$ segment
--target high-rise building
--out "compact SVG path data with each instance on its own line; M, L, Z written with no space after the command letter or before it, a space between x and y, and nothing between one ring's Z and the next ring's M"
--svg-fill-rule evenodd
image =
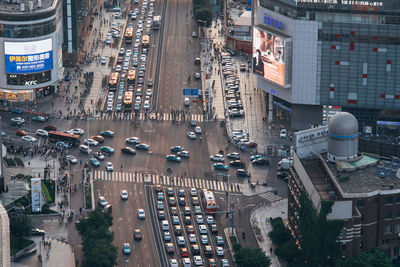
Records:
M253 54L254 72L258 75L257 86L268 93L270 114L274 109L275 114L289 120L295 129L306 129L311 124L320 123L322 118L322 106L336 106L355 115L358 120L360 131L376 133L379 127L395 129L400 133L400 60L400 1L390 0L357 1L349 0L325 0L319 1L297 0L261 0L256 3L256 18L253 30Z
M61 76L62 64L63 27L62 12L62 0L0 0L0 64L5 67L0 69L0 101L5 102L14 102L33 101L37 99L54 93Z

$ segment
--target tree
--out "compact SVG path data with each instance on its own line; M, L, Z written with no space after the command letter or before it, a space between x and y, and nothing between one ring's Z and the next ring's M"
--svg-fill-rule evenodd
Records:
M291 233L290 232L284 224L282 219L283 218L279 217L277 218L271 219L272 231L268 233L268 235L271 239L273 243L279 246L283 245L284 244L292 239Z
M235 251L235 257L236 263L238 267L266 267L270 266L271 263L269 258L260 248L252 249L247 247L243 248L239 245L237 245Z
M352 257L339 261L336 265L338 267L391 267L392 265L390 259L385 253L378 249L368 252L364 252L360 253L358 259L356 259Z
M29 236L31 235L32 223L31 218L25 214L19 214L21 215L12 216L10 220L10 230L12 235L19 237Z
M275 254L280 257L284 259L288 262L290 262L299 257L300 255L300 251L297 246L294 240L293 239L285 243L282 246L278 246L275 251Z
M204 26L204 23L199 22L199 20L202 21L206 21L206 25L207 27L211 25L212 19L212 12L211 8L203 7L199 8L194 10L194 16L196 20L200 26Z

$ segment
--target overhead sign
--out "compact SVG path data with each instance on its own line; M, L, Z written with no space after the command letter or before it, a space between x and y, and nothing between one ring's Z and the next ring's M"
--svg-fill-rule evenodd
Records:
M52 42L52 37L44 40L29 42L4 42L5 64L6 73L31 73L40 72L52 69L53 65Z
M189 89L183 88L183 96L190 97L198 97L199 95L199 89Z
M32 212L41 212L42 208L42 200L41 196L42 194L41 183L41 179L39 178L34 178L32 179L31 180L31 194L32 208Z

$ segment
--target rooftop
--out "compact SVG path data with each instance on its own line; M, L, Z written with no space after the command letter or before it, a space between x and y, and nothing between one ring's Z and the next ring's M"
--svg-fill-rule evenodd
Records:
M10 208L15 201L29 194L30 190L30 188L27 182L24 181L14 180L12 181L11 181L7 184L8 192L0 194L0 204L2 204L6 209Z
M51 7L56 0L21 0L17 2L19 2L18 4L15 0L12 4L10 1L6 0L0 0L0 12L17 13L19 14L24 13L32 13L34 12L43 11L48 8ZM33 9L31 11L29 6L29 2L32 2L33 6L32 4ZM24 11L22 11L21 4L24 4Z

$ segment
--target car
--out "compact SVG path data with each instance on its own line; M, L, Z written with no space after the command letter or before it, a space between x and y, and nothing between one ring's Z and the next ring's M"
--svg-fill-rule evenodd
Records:
M214 224L215 223L214 218L213 216L209 215L206 217L207 224Z
M249 173L247 170L243 169L239 169L236 171L236 175L239 176L247 177L251 177L250 171Z
M143 236L142 235L141 229L137 228L135 229L134 230L134 239L137 240L141 240Z
M198 245L197 244L193 244L192 246L191 244L191 251L193 255L199 255L200 253L200 249Z
M57 129L55 125L48 125L42 128L45 130L48 131L56 131Z
M156 184L155 187L155 192L158 192L156 193L161 192L162 192L162 186L160 184Z
M114 132L110 130L107 130L100 132L100 135L104 137L112 137L114 136Z
M104 137L100 136L101 135L97 135L95 136L91 136L90 139L92 139L100 143L104 142Z
M187 132L187 137L189 137L191 139L196 139L197 137L195 133L196 132Z
M160 200L164 200L165 196L164 198L164 193L162 192L158 192L157 195L157 199Z
M182 229L180 225L175 225L174 230L176 236L181 236L182 234Z
M157 201L157 209L159 210L163 210L163 202L161 201Z
M208 260L209 265L207 266L212 267L216 267L217 266L216 261L214 258L212 258Z
M176 206L176 202L177 203L175 198L174 197L170 197L168 201L170 206Z
M44 236L45 234L45 230L37 228L33 228L32 230L31 228L31 235L35 235L33 236L37 235Z
M128 143L134 144L138 144L140 143L140 139L137 137L129 137L124 140Z
M203 224L204 223L203 216L201 215L196 215L195 217L198 224Z
M288 180L289 176L290 175L286 172L278 172L277 174L277 178L279 179Z
M166 249L168 254L174 254L175 252L174 246L173 243L166 243Z
M178 263L176 259L171 259L169 260L170 264L170 267L178 267Z
M133 13L131 17L132 20L136 20L137 18L137 14L135 13Z
M224 248L219 246L217 246L216 250L216 254L219 256L224 256Z
M183 258L182 261L184 267L191 267L191 262L190 258Z
M121 199L124 200L128 200L128 192L126 190L122 190L121 193Z
M142 143L140 144L136 144L135 147L137 150L149 150L149 145Z
M172 216L171 220L173 225L178 225L179 223L179 217L177 216Z
M180 189L178 192L178 197L185 197L185 193L184 189Z
M234 161L230 161L229 164L230 166L243 168L245 167L245 163L239 160L232 160Z
M134 149L130 147L123 147L122 149L121 147L121 152L132 155L135 155L136 153L135 149Z
M204 252L206 257L212 257L213 255L213 250L211 246L208 245L204 247Z
M84 141L84 145L85 144L89 146L96 146L100 143L99 142L93 139L87 138L89 139L85 139Z
M165 220L165 212L163 210L159 210L158 213L158 218L161 220Z
M178 207L174 206L170 208L172 209L170 211L173 216L178 216L179 213L177 208Z
M152 96L152 89L147 89L146 92L146 96Z
M32 117L32 121L41 122L45 122L48 120L43 116L39 116L41 115Z
M184 222L186 225L190 225L192 222L191 221L191 217L189 216L185 216L184 221Z
M210 159L211 161L224 162L224 156L220 154L218 154L210 156Z
M129 243L124 243L123 246L123 252L125 255L129 255L131 253L131 249Z
M24 123L25 121L25 119L21 117L14 117L13 119L12 117L10 121L15 123L19 125Z
M190 207L186 206L185 208L184 206L184 215L187 216L191 216L191 211Z
M198 80L202 77L201 76L200 73L196 72L194 76L195 79Z
M222 259L221 262L221 266L224 267L229 267L229 263L227 259Z
M199 37L198 36L198 33L195 31L192 32L192 37L195 38Z
M23 109L15 108L10 111L15 114L19 114L19 115L24 113L24 110Z
M167 155L166 158L168 161L179 162L181 162L181 158L175 155L171 154L169 155Z
M269 165L269 160L266 158L258 158L260 159L256 159L251 161L253 165Z
M153 82L150 78L147 83L147 87L150 88L152 88L153 84Z
M169 149L173 152L179 152L184 150L185 149L181 146L174 146Z
M182 158L189 158L190 157L190 153L187 151L180 151L177 153L177 157L178 156Z
M257 159L266 158L266 156L265 155L257 154L259 155L255 155L250 157L250 161L252 161Z
M196 266L200 266L204 264L203 263L201 256L196 255L196 256L193 257L193 261Z
M78 161L75 156L71 155L67 155L66 158L71 164L77 164L78 162Z
M204 224L200 224L199 226L199 230L200 234L207 234L207 228Z
M100 147L100 150L103 152L107 153L112 154L114 153L114 149L112 147L108 146L104 146Z
M105 158L104 154L103 154L100 152L96 152L93 154L96 159L100 160L104 160Z
M190 193L192 197L197 196L197 189L195 188L191 188L190 191Z
M41 129L37 129L36 134L39 136L47 137L48 136L48 132L45 130Z
M145 219L146 215L145 217L145 213L144 209L139 209L137 210L138 218L141 219Z
M197 216L197 214L201 214L202 212L200 206L194 206L194 212Z
M227 158L235 160L240 160L240 154L237 152L232 152L228 154L227 153Z
M95 158L91 158L90 157L89 162L93 167L99 167L100 166L100 162Z
M79 148L82 153L91 154L92 152L92 151L88 146L84 145L80 145Z
M150 104L149 100L145 100L143 107L143 108L147 110L148 109L150 108Z
M208 236L204 234L202 235L201 236L201 243L204 245L208 245L209 240L208 242Z
M82 135L86 132L82 129L78 128L75 128L71 130L72 134L78 135Z
M189 242L192 243L196 243L197 242L196 235L194 234L189 234Z
M190 120L189 122L190 126L191 126L195 127L196 125L196 121L194 120Z
M102 57L101 60L101 64L104 65L107 63L107 59L104 57Z
M187 231L189 234L193 234L195 232L194 229L193 225L187 225L186 230L187 228Z
M178 246L185 246L186 242L185 243L185 238L183 236L179 236L178 238L177 236L177 242ZM179 222L179 219L178 220Z
M119 55L122 56L125 54L125 48L122 47L119 52Z
M228 166L223 164L224 163L216 163L214 164L213 165L214 169L218 170L227 171L228 171L229 166L228 168Z
M287 130L285 129L281 129L280 132L280 138L287 138Z
M216 225L217 224L212 224L210 225L211 233L215 234L218 233L218 229Z
M216 236L216 244L219 246L223 246L224 245L224 241L222 237L223 236Z
M201 134L202 131L200 126L196 126L194 131L195 131L196 134Z
M164 240L167 241L171 241L171 236L170 232L166 231L164 231Z
M229 115L231 118L236 117L243 117L244 115L244 111L241 109L232 109L230 110L229 111Z
M199 206L200 204L198 197L192 197L192 202L193 206Z
M185 206L186 202L185 203L185 198L184 197L180 197L178 200L179 205L181 206Z
M104 207L108 205L108 203L104 197L103 196L99 196L98 201L98 202L100 205L100 206Z

